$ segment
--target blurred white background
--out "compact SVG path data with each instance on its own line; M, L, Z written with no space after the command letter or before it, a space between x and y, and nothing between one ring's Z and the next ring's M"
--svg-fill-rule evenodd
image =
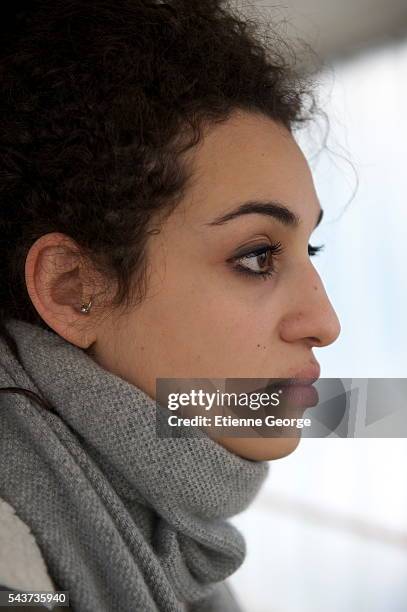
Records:
M407 377L407 202L407 120L405 107L407 96L407 36L401 38L402 13L390 24L389 16L407 9L407 3L354 2L351 9L372 6L372 12L360 26L360 51L355 23L349 20L349 31L327 38L327 30L318 37L318 2L294 2L298 17L301 4L301 24L311 8L314 42L319 40L319 50L329 57L328 68L321 76L321 103L330 120L328 147L315 157L313 132L305 131L297 137L310 161L321 204L325 211L324 221L313 236L312 245L325 244L325 250L313 260L341 321L342 331L337 343L314 352L321 364L323 377ZM245 536L248 550L246 561L230 580L247 612L405 612L407 608L407 490L406 486L407 444L406 439L303 439L293 454L270 464L270 476L255 502L248 510L233 520ZM331 9L333 17L347 5L326 1L321 16L322 22ZM346 18L342 15L337 28L346 28ZM368 24L373 19L374 27L369 40ZM356 173L359 185L352 201ZM397 31L397 38L392 40L390 34Z

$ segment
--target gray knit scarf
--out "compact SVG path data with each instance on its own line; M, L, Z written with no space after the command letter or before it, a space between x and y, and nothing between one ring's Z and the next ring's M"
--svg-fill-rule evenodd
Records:
M5 324L18 345L21 364L13 355L6 342L0 338L0 387L18 386L33 391L50 402L57 412L47 410L25 396L14 393L0 394L0 496L13 506L20 517L30 528L38 543L56 587L69 592L72 609L76 612L177 612L202 609L223 612L214 595L224 580L240 566L245 556L245 542L238 530L226 520L245 509L254 498L268 471L268 463L245 460L226 450L197 428L176 438L159 438L155 426L157 406L155 400L137 387L102 368L88 355L56 334L29 323L10 318Z

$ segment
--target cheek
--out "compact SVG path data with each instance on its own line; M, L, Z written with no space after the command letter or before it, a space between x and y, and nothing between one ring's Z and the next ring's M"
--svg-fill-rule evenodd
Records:
M277 359L281 358L281 343L278 332L278 325L282 312L281 293L275 286L261 281L252 283L226 273L220 265L192 264L188 258L172 256L166 260L164 279L162 273L154 274L148 297L131 316L130 331L123 334L123 341L127 346L127 351L133 355L134 366L137 370L163 377L268 377Z
M278 353L277 323L270 308L263 307L248 307L244 301L224 292L215 296L206 294L200 290L193 289L181 297L175 295L151 302L140 323L140 328L146 330L145 344L152 364L169 377L237 377L269 376L270 367Z
M214 296L208 293L191 291L188 296L180 302L176 301L168 305L164 316L163 323L166 327L169 334L173 331L179 338L180 334L186 341L190 338L203 344L215 345L219 350L224 346L229 348L236 347L247 347L249 340L262 336L265 329L271 332L270 325L265 325L264 314L260 309L249 308L244 302L225 292Z

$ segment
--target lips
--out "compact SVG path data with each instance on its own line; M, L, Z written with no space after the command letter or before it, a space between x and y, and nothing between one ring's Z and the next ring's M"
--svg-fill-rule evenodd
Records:
M286 411L298 408L305 408L312 407L318 404L319 400L319 394L317 389L311 385L301 385L297 384L295 385L282 386L282 392L280 396L282 409Z
M321 367L318 362L315 361L300 370L295 374L291 377L283 378L272 378L272 386L274 387L278 385L286 386L287 385L298 385L302 386L311 385L319 379L321 372Z
M320 366L316 361L298 371L292 378L273 379L272 386L274 389L278 388L282 390L281 398L287 408L303 408L315 406L319 400L319 395L317 389L312 386L320 377Z
M301 384L299 385L313 384L320 376L320 366L317 361L313 363L302 369L295 374L293 378L293 384Z

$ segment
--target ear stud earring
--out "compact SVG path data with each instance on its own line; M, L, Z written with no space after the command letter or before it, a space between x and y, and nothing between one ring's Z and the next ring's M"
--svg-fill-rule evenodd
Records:
M87 314L89 313L92 305L92 297L87 304L82 304L81 308L80 309L82 313Z

